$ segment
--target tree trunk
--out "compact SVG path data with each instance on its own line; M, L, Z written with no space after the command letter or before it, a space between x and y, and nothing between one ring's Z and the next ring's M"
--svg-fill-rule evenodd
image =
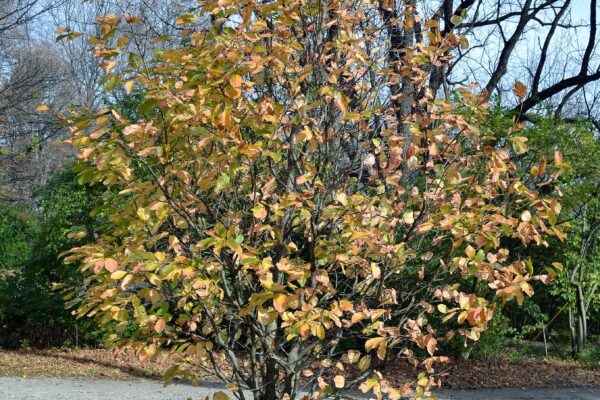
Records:
M266 373L264 379L264 390L259 394L258 400L278 400L277 390L277 386L279 371L276 361L271 358L266 358L266 365L265 369Z
M579 352L579 344L576 326L575 313L573 309L573 306L569 306L568 312L569 320L569 325L571 336L571 350L572 358L576 359Z

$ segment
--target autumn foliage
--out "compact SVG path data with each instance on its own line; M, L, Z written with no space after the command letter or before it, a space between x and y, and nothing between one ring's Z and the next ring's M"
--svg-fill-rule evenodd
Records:
M111 207L111 228L96 234L95 244L73 249L67 261L79 261L86 276L85 287L72 298L80 316L94 316L123 330L132 323L142 330L133 338L115 340L119 348L133 348L142 360L169 353L181 366L166 375L185 374L189 364L209 368L237 395L262 399L298 398L301 388L314 397L338 394L351 387L394 399L412 392L422 397L435 382L435 363L445 360L439 349L450 340L477 340L494 314L495 299L520 301L533 294L531 280L549 281L552 277L534 272L544 268L513 257L505 245L511 241L544 246L546 235L564 236L554 224L561 205L556 197L539 195L539 186L553 186L561 159L532 165L530 180L518 175L513 160L527 151L527 141L514 126L500 138L481 128L488 109L487 95L474 85L457 90L449 99L437 99L428 86L431 72L450 63L452 50L466 42L455 34L440 35L435 18L427 21L423 41L396 47L391 23L410 30L417 17L410 6L398 20L390 21L384 2L295 0L268 2L201 0L199 9L177 20L183 28L204 18L206 29L184 29L181 48L157 53L151 60L123 52L123 41L114 37L117 25L137 23L131 15L102 17L101 35L91 40L106 72L107 89L144 90L146 118L129 121L114 110L66 115L72 134L70 141L79 151L81 180L109 187L105 200ZM402 357L428 372L419 376L414 387L391 388L377 369ZM486 282L487 290L475 290L476 282Z

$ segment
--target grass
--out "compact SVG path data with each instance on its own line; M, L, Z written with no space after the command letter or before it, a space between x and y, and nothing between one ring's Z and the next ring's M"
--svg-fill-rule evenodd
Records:
M511 361L517 361L537 359L538 360L559 360L560 356L554 347L551 343L547 343L547 356L545 346L540 342L519 341L511 344L502 352L501 358ZM585 364L591 369L600 370L600 337L590 337L584 350L579 353L576 360ZM559 346L564 356L571 360L571 349L569 343L560 343Z

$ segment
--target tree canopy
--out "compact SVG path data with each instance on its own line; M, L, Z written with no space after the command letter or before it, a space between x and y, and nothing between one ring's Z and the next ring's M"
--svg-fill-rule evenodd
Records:
M267 3L223 1L200 1L198 8L178 19L184 35L179 47L158 52L150 61L133 53L121 58L128 40L114 36L119 25L140 23L134 15L100 17L100 35L90 39L105 71L104 88L109 92L120 86L144 93L139 116L125 116L112 108L64 115L72 135L69 141L80 153L79 181L111 188L104 197L109 222L90 244L73 249L66 261L79 262L86 276L77 312L124 328L133 320L144 334L134 339L115 339L119 348L133 348L143 360L166 352L180 362L167 376L188 371L188 364L210 368L241 399L248 389L255 399L298 398L302 382L311 396L335 396L354 386L396 399L414 389L420 398L435 381L434 364L446 360L438 348L456 336L476 341L494 315L495 299L521 302L533 293L531 281L550 282L553 271L510 254L508 242L546 247L549 237L565 238L556 218L562 209L554 184L567 167L559 150L549 158L532 159L531 169L523 172L516 166L528 153L528 138L521 133L524 123L508 125L499 133L484 124L489 113L488 95L475 85L457 88L448 99L440 100L430 86L432 74L451 63L453 49L466 44L459 34L441 31L436 18L422 20L408 2L400 14L391 14L387 3L342 0L327 2L306 0ZM397 358L405 358L429 372L417 378L415 387L391 388L376 370ZM386 39L416 28L416 22L426 27L419 43ZM517 99L525 99L527 89L520 83L513 88ZM185 29L201 19L207 22L204 29ZM322 374L330 368L337 372L330 380ZM474 289L476 282L485 282L484 291ZM232 367L222 370L222 359Z

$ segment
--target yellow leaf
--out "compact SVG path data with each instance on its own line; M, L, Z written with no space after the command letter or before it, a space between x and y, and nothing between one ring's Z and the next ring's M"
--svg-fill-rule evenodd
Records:
M181 251L181 245L179 240L176 236L172 235L170 235L169 238L169 245L175 252L180 253Z
M360 360L360 352L356 350L350 350L345 354L343 356L343 361L350 364L354 364Z
M380 360L384 360L385 358L387 347L387 341L383 341L378 347L377 351L377 355Z
M229 97L233 99L237 99L237 98L241 97L241 90L232 86L228 85L225 89L225 94Z
M155 286L161 286L162 284L162 282L160 278L155 274L151 274L148 279L151 284Z
M320 323L316 328L316 335L320 340L324 340L325 338L325 332L324 328Z
M309 177L309 174L305 174L298 176L296 179L296 183L297 185L301 185L307 182Z
M369 368L371 359L370 360L370 356L365 356L361 358L358 364L358 368L362 371L364 372L365 371Z
M434 225L433 224L432 222L424 222L417 227L417 231L420 235L421 234L425 233L432 229Z
M552 265L557 269L561 271L564 269L564 265L563 267L562 263L557 262L553 262Z
M124 86L127 94L130 94L134 86L135 82L134 80L130 80L126 82Z
M179 25L188 24L190 24L195 23L198 19L198 18L195 14L189 13L187 13L182 15L174 22Z
M132 135L139 135L143 133L143 127L139 125L135 124L134 124L126 126L123 130L123 134L127 136Z
M126 291L130 283L133 278L133 275L130 274L126 276L125 277L121 283L121 289Z
M88 234L87 233L86 231L80 231L76 232L73 232L68 234L67 237L73 239L79 239L84 237Z
M127 273L126 271L116 271L112 273L110 277L114 280L118 280L124 277Z
M220 391L218 392L216 392L213 396L213 400L230 400L230 397L225 394L224 392Z
M354 309L354 308L353 304L349 301L345 299L342 299L339 303L339 307L341 311L353 311Z
M232 121L231 118L231 110L226 108L219 116L219 120L222 126L230 130Z
M313 135L310 129L306 126L304 126L303 130L298 133L295 138L295 142L297 143L301 143L308 140L312 139Z
M345 380L344 376L340 375L336 375L334 379L335 387L338 388L343 388L345 385Z
M111 26L117 25L120 21L119 17L118 17L114 14L110 13L103 16L95 18L98 23L105 24Z
M384 341L385 341L385 338L381 337L375 337L377 338L372 338L366 341L365 346L365 350L368 352L377 347Z
M374 279L380 279L381 277L381 269L374 263L372 263L371 266L371 275L372 275Z
M269 310L262 308L264 307L259 307L258 310L258 319L259 323L263 325L267 325L272 322L276 320L278 316L278 312L274 310Z
M520 155L528 151L528 147L526 143L528 139L529 138L520 136L521 137L513 137L511 138L512 144L512 146L515 152Z
M373 389L378 383L377 379L371 378L363 382L359 387L360 390L364 393L366 393Z
M36 107L36 111L46 111L50 108L46 105L43 104Z
M471 259L474 259L476 255L476 253L475 249L471 246L469 244L465 250L465 254Z
M521 215L521 220L525 222L527 222L531 221L532 217L530 212L527 210L525 210Z
M406 224L413 224L414 222L414 215L413 211L409 210L410 211L405 211L403 214L403 220L404 220Z
M343 112L347 112L349 100L347 96L340 92L335 92L334 95L334 101L337 107Z
M145 208L138 208L136 212L137 215L142 221L147 222L149 219L149 214L147 213Z
M458 15L452 15L450 19L452 24L456 26L457 25L461 24L462 20L462 18Z

